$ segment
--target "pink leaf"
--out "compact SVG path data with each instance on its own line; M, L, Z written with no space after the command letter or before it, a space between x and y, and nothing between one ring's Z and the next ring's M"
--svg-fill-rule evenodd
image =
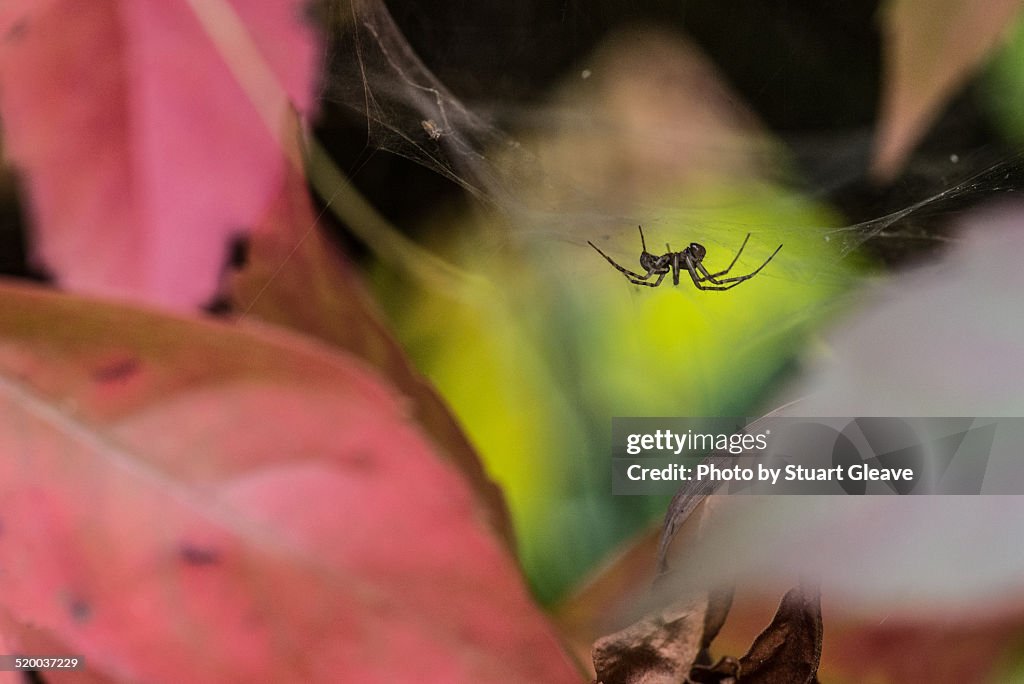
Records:
M289 120L288 98L301 110L310 109L316 49L310 29L302 24L300 0L265 2L257 0L219 0L210 6L233 6L258 49L250 70L259 71L258 59L265 59L280 91L256 94L239 84L248 77L235 55L225 55L185 0L99 0L87 3L52 0L27 11L0 14L0 103L8 153L25 175L33 214L35 257L68 289L138 299L183 308L204 304L213 297L229 238L258 220L281 183L285 159L279 140Z
M513 532L502 492L489 478L474 449L435 389L419 374L387 326L353 265L320 232L304 178L296 171L291 171L283 191L250 236L245 266L229 280L228 289L242 317L253 316L327 342L356 355L372 365L409 399L411 411L430 438L446 452L488 507L492 524L514 546Z
M0 606L19 623L41 626L61 642L63 652L83 654L98 674L134 681L339 681L369 683L576 682L580 678L562 650L553 629L530 600L512 558L486 521L486 512L456 467L436 453L407 413L406 402L359 360L283 333L165 317L128 308L8 286L0 293L0 538L0 569L5 581Z
M1021 7L1021 0L990 0L981 4L959 0L888 0L883 16L886 72L873 172L882 179L892 177L949 98L1007 33Z

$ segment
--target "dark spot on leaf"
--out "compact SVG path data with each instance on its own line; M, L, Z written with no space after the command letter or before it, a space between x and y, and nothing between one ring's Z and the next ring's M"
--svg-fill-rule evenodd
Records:
M211 315L224 317L233 313L235 308L230 299L225 296L217 296L208 304L203 309Z
M349 452L344 453L339 456L342 463L353 470L364 472L371 472L376 470L376 460L374 454L368 451L361 451Z
M74 621L81 623L89 620L92 612L91 607L87 601L79 597L71 597L68 602L68 611Z
M238 233L233 236L228 244L226 257L221 274L221 284L220 289L207 304L203 307L205 311L216 316L228 316L235 312L237 303L232 293L235 289L228 283L232 274L244 270L249 261L250 243L248 236L250 229L238 228Z
M230 267L235 270L242 270L248 263L249 258L250 244L248 238L244 236L237 236L232 239L229 248L229 256L228 263Z
M179 554L182 560L189 565L198 566L206 566L218 564L221 555L214 549L206 548L188 543L182 543L179 549Z
M92 375L94 380L104 383L108 382L123 381L140 371L141 363L137 357L131 356L127 356L94 369Z
M23 39L27 32L28 28L28 22L24 19L17 21L12 25L10 27L4 36L4 41L8 43L13 43Z

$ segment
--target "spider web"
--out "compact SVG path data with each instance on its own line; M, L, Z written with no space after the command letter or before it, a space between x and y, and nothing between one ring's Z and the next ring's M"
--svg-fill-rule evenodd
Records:
M414 50L381 0L330 1L328 25L332 27L329 70L323 97L352 111L365 125L366 150L394 155L414 162L460 186L481 205L502 216L512 231L505 237L523 239L553 239L581 246L600 233L631 238L639 220L657 221L663 206L640 199L627 208L609 208L603 193L566 175L564 160L536 148L545 144L544 134L587 127L601 129L609 146L615 146L616 125L559 101L545 105L514 103L467 104L448 88ZM503 124L512 121L520 135L509 132ZM735 149L716 154L721 159L738 153ZM501 66L488 65L480 70L489 74ZM575 78L587 80L590 71L584 69Z
M979 199L1024 187L1024 163L1017 157L964 180L948 182L945 190L925 197L911 197L901 209L864 222L844 226L752 224L749 220L733 225L715 213L715 208L667 211L642 199L627 208L608 206L594 189L569 178L541 152L529 148L534 141L508 132L503 124L512 121L522 128L571 127L576 118L583 125L595 125L573 109L507 104L470 105L458 97L416 53L382 0L329 0L325 5L331 34L329 72L325 82L324 97L351 110L365 125L366 148L369 154L386 153L410 160L460 186L481 205L504 216L512 237L566 241L584 247L587 240L613 239L625 248L633 243L636 223L665 223L677 240L680 221L699 239L730 246L737 236L752 230L783 239L795 231L817 233L835 248L837 259L845 259L869 241L884 241L899 245L940 244L950 238L927 227L926 217L939 217ZM764 177L786 183L793 177L778 159L777 147L743 150ZM709 150L709 159L724 158L736 150ZM498 67L487 65L481 69L483 80ZM432 58L444 66L444 51L440 48ZM970 164L948 164L949 168L969 168ZM610 145L614 145L615 129L609 129ZM672 132L658 131L658 135L671 138ZM826 154L837 156L834 146Z
M782 242L786 247L760 276L797 281L845 277L836 263L852 257L866 242L943 242L943 235L905 223L907 219L957 209L975 199L1023 186L1024 163L1017 158L971 177L972 163L950 164L965 174L945 184L946 191L918 194L897 211L854 225L772 220L775 214L743 208L746 190L771 185L773 202L798 206L815 203L815 188L801 187L781 145L755 129L732 93L686 49L655 37L635 42L681 66L637 91L652 74L621 49L612 60L570 65L562 84L536 101L515 99L499 88L483 103L460 97L450 77L455 61L447 58L448 45L438 39L425 56L417 53L382 0L329 0L325 6L331 35L323 98L350 111L365 133L366 155L392 155L415 163L462 188L496 228L498 239L539 246L530 265L569 279L577 262L623 290L630 288L586 244L591 241L617 261L634 269L640 248L636 225L643 223L651 251L670 241L678 251L692 240L708 246L710 271L727 264L747 233L753 233L743 257L755 267ZM606 496L582 447L564 457L581 479L571 494L581 511L604 510ZM633 104L620 118L603 117L591 101L564 96L560 90L583 91L617 68L622 87L605 102ZM574 366L582 355L551 353L551 368L567 405L584 404L579 378L588 374ZM699 194L672 195L672 184L680 174L699 179L706 168L721 178L736 179L737 193L704 197ZM733 354L742 357L756 344L804 324L803 309L785 320L771 319L758 328L747 328ZM575 325L549 325L546 330L552 349L582 348ZM569 299L559 311L581 319L592 312L572 297L587 290L556 287L549 290ZM812 259L792 258L797 236L828 246ZM502 64L478 64L479 93L502 72ZM589 523L571 531L575 537L592 541L612 532ZM474 234L470 255L501 248ZM488 36L467 26L460 35L484 48ZM640 158L615 153L639 138L644 154ZM686 378L686 385L706 383L699 362ZM709 99L722 106L713 113L686 107ZM647 192L650 177L670 188L661 196ZM406 253L390 261L404 267L423 261ZM671 81L677 76L699 88L698 97ZM590 164L602 170L596 181L578 172ZM682 172L678 160L660 152L686 149ZM590 135L576 145L561 142L580 132ZM845 172L857 167L858 157L840 165ZM358 163L345 169L351 177L363 171ZM784 205L778 216L808 216L812 213L786 212ZM826 145L825 156L838 157L836 145ZM529 48L542 53L545 46L539 41ZM609 519L625 520L627 516L609 513ZM593 418L571 414L583 424ZM502 304L486 297L488 308ZM714 303L730 305L728 296ZM868 148L867 135L857 143Z
M466 106L426 66L409 44L384 4L378 0L328 2L328 26L333 28L325 97L349 108L366 122L366 147L409 159L441 175L460 186L477 199L489 203L508 203L514 201L509 192L508 174L488 157L504 149L515 148L517 143L492 123Z
M1003 194L1014 193L1024 188L1024 155L1019 154L995 164L931 196L913 203L899 210L878 218L825 231L825 239L839 241L841 256L846 256L873 239L947 240L941 233L926 232L918 225L902 225L908 218L923 219L930 214L944 214L957 211L973 205L977 201L990 199Z

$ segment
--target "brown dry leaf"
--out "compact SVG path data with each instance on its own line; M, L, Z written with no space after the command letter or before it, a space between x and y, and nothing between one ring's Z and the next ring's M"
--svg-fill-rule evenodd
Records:
M1021 6L1020 0L990 0L978 3L961 0L890 0L883 13L885 76L873 171L876 178L889 179L896 173L911 149L931 123L945 102L1006 34Z
M739 661L739 681L743 684L810 684L816 681L816 676L821 654L823 632L821 615L820 594L818 588L803 584L789 591L784 597L773 621L755 640L749 651Z
M672 603L665 610L653 612L627 628L596 641L593 650L593 663L600 684L653 684L682 682L690 673L696 662L706 657L705 652L722 627L731 607L733 592L731 586L700 593ZM642 591L651 600L651 581L658 578L661 570L658 551L661 535L653 529L641 535L557 611L564 630L578 641L621 614L628 603L636 607L638 594ZM673 534L685 527L687 539L698 534L710 509L706 506L695 516L696 504L674 519Z
M771 624L757 638L742 659L724 658L711 668L703 665L707 649L720 631L731 608L733 593L731 588L708 592L684 605L691 610L684 624L679 617L670 620L664 613L652 615L624 630L597 642L594 649L594 662L601 684L613 683L704 682L719 684L815 684L821 655L823 633L819 590L806 582L786 593ZM718 501L702 490L683 486L669 506L658 550L659 583L664 584L670 574L666 551L685 524L696 525L690 531L699 537L714 510L704 505L699 516L692 515L700 504ZM699 625L693 612L696 606L702 616Z
M822 644L822 625L819 590L804 585L793 589L786 594L771 624L757 637L746 655L739 659L724 657L711 667L697 665L691 670L689 682L704 684L816 684Z
M603 684L677 684L685 680L702 649L704 629L708 606L707 596L678 603L657 614L649 616L621 631L598 640L594 646L593 657L598 683Z

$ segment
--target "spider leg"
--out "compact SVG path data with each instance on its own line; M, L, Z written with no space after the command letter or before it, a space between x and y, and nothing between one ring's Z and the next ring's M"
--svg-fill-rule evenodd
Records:
M702 264L691 259L685 259L685 265L694 284L698 289L706 291L725 291L730 289L751 278L756 272L742 276L719 280L713 279ZM710 286L706 283L712 283Z
M627 277L627 278L644 280L651 277L652 273L649 272L645 275L641 275L633 272L621 266L610 257L597 247L592 242L588 241L588 244L594 249L608 262Z
M653 287L659 286L667 274L667 270L662 272L658 273L659 277L655 282L651 283L644 280L628 278L631 283L638 285Z
M758 274L774 257L781 249L783 245L780 244L776 249L757 269L746 275L727 278L716 278L724 272L721 272L712 274L708 272L704 266L700 263L695 263L695 268L703 274L702 280L718 285L729 283L733 283L733 286ZM730 269L726 269L726 273Z
M650 283L642 282L645 281L657 273L659 271L649 271L644 275L635 273L619 265L610 257L593 244L592 242L588 241L588 244L592 247L613 266L627 277L630 281L641 280L639 284L650 285ZM657 281L660 283L660 279Z
M748 233L729 266L723 270L709 275L709 277L715 277L727 274L736 263L747 243L751 234Z
M707 271L698 262L694 262L691 258L684 258L684 264L694 284L699 290L708 291L724 291L736 286L740 282L735 282L728 285L705 285L706 279L697 274L697 269L700 269L704 274Z

